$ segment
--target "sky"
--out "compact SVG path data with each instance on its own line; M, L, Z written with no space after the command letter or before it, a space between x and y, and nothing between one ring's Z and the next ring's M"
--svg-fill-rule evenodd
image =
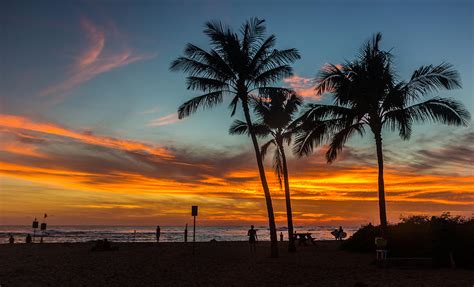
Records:
M250 141L246 136L230 136L227 130L234 119L243 119L241 110L231 119L227 98L222 105L211 110L200 111L187 119L177 120L177 106L199 93L186 90L184 73L168 71L171 61L182 54L185 44L189 42L207 49L210 43L202 32L206 21L219 20L237 29L250 17L265 18L268 34L276 34L278 49L297 48L303 58L294 64L294 76L283 80L280 85L295 89L307 102L330 103L330 95L315 97L313 90L314 77L323 65L353 59L361 45L378 31L383 33L382 47L395 55L395 66L401 79L408 79L413 71L422 65L452 63L461 75L462 89L430 95L452 97L462 102L470 113L474 114L473 86L474 76L473 32L474 2L465 1L175 1L1 1L0 90L0 225L30 224L30 220L47 212L49 224L182 225L190 222L190 205L200 205L199 221L204 225L241 225L266 223L266 208ZM474 211L473 134L472 123L467 127L449 127L436 124L416 125L411 141L403 141L395 134L384 132L385 174L388 219L391 223L410 215L438 215L444 212L471 217ZM364 138L356 137L350 140L339 159L330 165L324 159L325 147L320 147L308 158L289 157L290 182L295 225L356 225L378 222L376 154L372 134L367 134ZM285 226L286 215L283 194L267 160L265 164L274 203L277 225Z

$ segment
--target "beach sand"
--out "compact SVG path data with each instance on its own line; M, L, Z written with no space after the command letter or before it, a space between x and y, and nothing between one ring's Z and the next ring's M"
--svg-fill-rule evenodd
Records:
M196 243L196 255L192 256L192 243L120 243L112 245L119 247L119 251L91 252L92 243L13 245L0 244L0 283L1 287L18 286L463 286L470 287L474 286L474 272L470 270L432 269L415 269L377 268L373 263L375 257L371 254L363 254L346 252L338 249L338 242L324 241L317 245L298 248L298 253L290 254L286 251L286 243L280 243L280 258L276 259L269 258L269 242L258 242L256 257L251 256L247 242Z

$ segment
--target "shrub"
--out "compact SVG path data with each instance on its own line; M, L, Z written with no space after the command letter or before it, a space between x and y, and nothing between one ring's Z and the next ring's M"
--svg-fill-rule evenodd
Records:
M391 257L431 257L435 266L451 266L450 252L457 266L474 268L474 218L467 219L457 216L451 216L448 212L439 216L434 216L430 218L426 216L413 216L401 219L400 223L388 226L387 235L388 244L387 248ZM349 251L370 252L375 252L375 247L374 241L376 237L381 235L381 228L370 224L362 227L340 246L342 248Z

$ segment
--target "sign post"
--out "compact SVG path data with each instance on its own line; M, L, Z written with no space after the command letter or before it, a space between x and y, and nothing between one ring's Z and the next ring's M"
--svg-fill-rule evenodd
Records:
M41 235L40 243L43 243L43 238L45 231L47 227L46 218L47 218L47 214L45 212L44 216L43 223L41 223L40 228L42 232Z
M198 214L198 206L192 206L192 214L194 223L193 226L193 256L195 253L195 239L196 223L196 217Z
M37 218L35 218L32 224L33 232L33 242L35 242L36 230L37 228L38 230L38 223Z

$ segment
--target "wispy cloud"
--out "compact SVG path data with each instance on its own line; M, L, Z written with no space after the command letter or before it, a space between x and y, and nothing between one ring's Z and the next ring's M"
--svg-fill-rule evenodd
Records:
M178 115L176 112L162 117L160 117L152 120L146 125L151 126L161 126L173 124L179 121Z
M296 91L297 94L303 97L308 97L312 98L316 100L320 100L322 96L316 96L315 87L314 79L305 77L297 76L299 75L295 75L290 77L283 79L284 84L285 83L291 88Z
M159 107L153 107L155 108L148 109L144 111L140 112L140 114L151 114L159 112L162 109Z
M81 27L84 32L84 37L88 40L88 45L75 62L67 78L61 82L48 87L40 92L40 96L50 96L60 98L67 92L99 75L118 68L135 62L153 58L157 54L152 54L136 53L124 42L119 33L113 31L109 33L102 27L95 24L87 18L81 18ZM107 49L109 43L113 46L121 46L121 48L112 47Z
M88 144L110 148L123 150L131 152L141 152L165 158L171 158L173 157L167 149L131 140L119 139L105 136L95 135L89 132L83 132L65 128L55 124L49 123L39 123L25 117L13 115L0 114L0 127L3 130L16 130L31 131L48 135L58 136L75 140Z

